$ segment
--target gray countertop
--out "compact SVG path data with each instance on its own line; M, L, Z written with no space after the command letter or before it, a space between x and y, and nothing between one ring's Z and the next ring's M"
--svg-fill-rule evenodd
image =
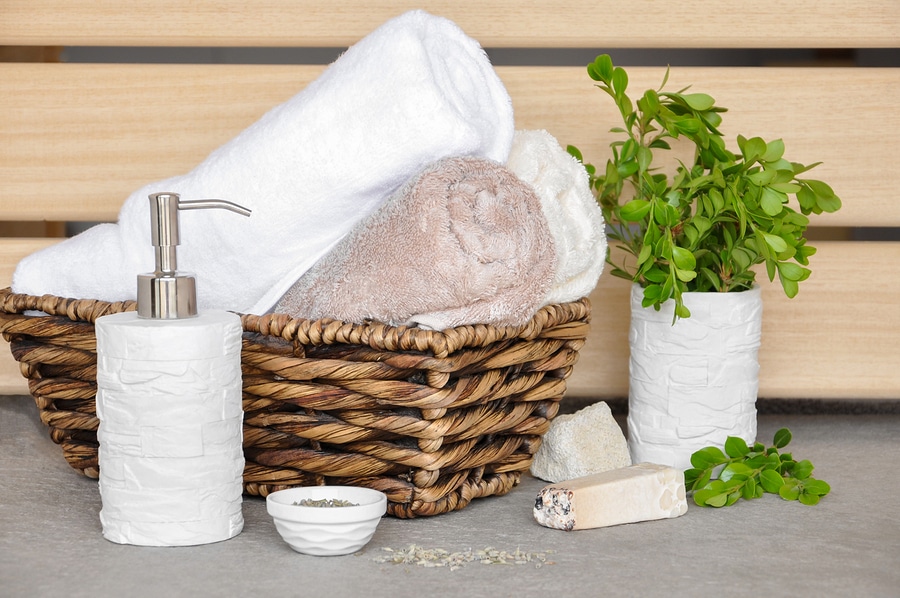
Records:
M675 519L572 532L544 529L531 518L532 501L545 482L527 476L507 496L478 499L461 511L415 520L383 519L371 543L361 552L343 557L313 557L295 553L279 538L260 498L244 497L245 531L227 542L188 548L150 548L119 545L103 540L98 515L101 504L97 483L72 471L48 436L30 397L0 397L0 596L312 596L345 597L466 596L470 598L514 596L613 596L744 595L900 596L900 523L896 517L900 482L895 470L900 454L900 414L759 415L759 439L768 443L777 427L788 426L793 432L792 452L796 458L812 460L818 477L831 483L832 493L812 508L771 496L719 510L690 506L688 514ZM493 547L499 550L545 553L552 565L482 565L473 562L457 570L377 562L383 547L402 548L412 544L455 551Z

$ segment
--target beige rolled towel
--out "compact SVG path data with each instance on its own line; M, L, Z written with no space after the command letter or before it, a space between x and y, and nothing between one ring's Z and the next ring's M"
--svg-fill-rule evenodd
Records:
M541 305L555 276L556 259L552 236L535 191L501 164L482 158L452 157L431 164L390 197L380 209L358 225L294 285L278 302L274 311L310 319L329 318L358 323L370 320L440 329L467 324L518 325L526 323Z

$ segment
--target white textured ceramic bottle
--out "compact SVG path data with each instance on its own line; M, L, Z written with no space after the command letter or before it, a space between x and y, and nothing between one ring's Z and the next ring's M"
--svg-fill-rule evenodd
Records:
M143 319L133 312L103 316L96 321L98 360L98 390L97 401L101 504L100 516L104 537L113 542L138 545L169 546L195 545L226 540L238 534L243 528L242 506L243 472L240 350L242 325L238 316L227 312L205 312L194 318L174 320Z
M176 270L175 247L179 244L178 210L219 207L250 215L247 209L219 200L181 202L177 194L163 193L150 196L152 242L156 249L156 271L138 276L137 312L116 313L98 318L95 324L97 343L97 391L96 410L99 421L99 483L102 502L100 517L104 537L116 543L152 546L187 546L221 541L236 536L243 529L242 502L244 459L242 445L241 319L235 314L223 311L197 312L194 276Z
M668 301L659 311L641 306L643 288L633 284L631 296L628 435L629 449L634 463L651 462L683 469L691 468L690 457L693 452L710 445L723 446L727 436L739 436L751 444L756 438L756 404L759 372L758 353L761 334L762 302L759 286L743 292L721 293L686 293L683 298L692 315L673 324L674 304Z

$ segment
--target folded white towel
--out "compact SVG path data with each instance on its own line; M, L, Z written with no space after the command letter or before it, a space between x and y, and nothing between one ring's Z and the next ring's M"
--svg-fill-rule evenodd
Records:
M481 47L450 21L421 11L410 11L384 24L345 52L319 78L286 103L275 108L187 174L145 186L132 194L123 205L117 224L101 225L21 261L13 277L14 292L115 300L135 298L137 273L154 270L153 249L150 245L148 195L153 192L178 192L183 200L210 198L227 199L253 210L250 219L219 210L182 212L178 267L198 274L198 307L266 313L293 283L363 218L373 212L396 189L432 161L451 155L479 156L505 162L513 136L512 102Z
M557 268L555 280L543 304L564 303L589 295L596 285L602 273L607 253L607 243L602 212L591 191L588 176L583 166L563 149L551 134L544 130L516 131L507 165L518 177L532 186L536 191L547 219L557 252Z

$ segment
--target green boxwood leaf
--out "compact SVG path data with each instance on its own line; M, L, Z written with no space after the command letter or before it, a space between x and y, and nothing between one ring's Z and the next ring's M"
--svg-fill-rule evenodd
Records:
M680 281L685 282L689 282L697 277L697 273L693 271L688 270L684 270L676 268L675 271L676 276Z
M696 267L696 260L693 254L687 249L677 246L673 246L672 251L673 257L673 261L676 267L681 270L686 270L693 271Z
M777 262L776 265L780 278L798 282L808 279L811 272L809 269L793 263L791 262Z
M622 114L630 114L633 112L633 108L632 103L629 97L623 93L616 98L616 102L619 109Z
M754 262L755 255L744 247L735 247L731 255L731 256L739 271L747 270Z
M626 70L620 67L614 67L612 74L612 87L617 99L623 98L628 85L628 76ZM626 111L624 109L622 113L630 112L631 110Z
M764 469L768 461L767 460L767 456L764 454L754 454L753 456L748 458L745 462L745 464L753 469Z
M801 486L794 480L785 480L785 482L778 490L778 494L785 500L797 500L801 493Z
M762 232L763 237L766 243L771 249L777 253L780 253L786 251L788 247L787 242L781 237L768 233Z
M685 486L688 491L694 489L696 483L700 478L705 470L698 468L690 468L684 471L684 480Z
M782 159L785 149L785 145L782 139L777 139L767 143L765 152L761 158L762 161L767 162L774 162Z
M581 152L576 146L572 145L567 145L566 149L569 154L575 158L580 162L583 162L583 157Z
M637 159L640 170L645 171L649 170L653 159L652 150L646 147L641 146L637 150Z
M619 217L626 222L638 222L645 218L650 211L651 207L651 203L645 200L638 199L634 199L621 206L619 213Z
M817 206L824 212L832 213L837 211L842 207L842 203L838 196L834 195L829 196L818 196Z
M611 80L613 73L613 64L611 58L608 54L604 54L597 57L594 62L595 67L602 80L608 82Z
M681 117L673 122L676 131L689 135L698 133L703 127L702 123L699 119L691 117Z
M790 430L786 428L781 428L774 434L773 444L775 448L779 449L783 448L789 444L792 440L792 436Z
M841 206L841 201L837 196L829 185L821 181L815 180L805 180L803 181L815 194L818 206L825 212L830 212L837 211Z
M756 478L752 477L748 478L742 490L743 497L747 500L751 500L758 497L763 494L757 495L757 487L762 492L762 488L758 486Z
M746 163L752 162L765 155L768 149L765 141L759 137L755 137L748 139L743 143L738 142Z
M696 468L705 469L725 463L728 459L720 448L713 446L709 446L694 452L691 457L691 464Z
M622 144L620 152L619 159L622 163L623 162L630 160L635 156L638 150L638 146L633 138L630 137Z
M625 179L635 174L639 168L638 161L632 160L622 162L616 167L615 174L618 178Z
M724 444L725 452L729 457L742 457L746 455L751 451L747 444L742 438L734 436L728 436Z
M801 492L798 497L799 503L810 506L816 505L820 501L820 497L814 494L810 494L806 492Z
M640 265L646 262L651 259L652 254L651 247L647 245L642 245L641 249L637 258L637 264Z
M773 183L769 186L774 190L788 194L795 194L799 192L802 188L801 186L795 183L785 182L787 183Z
M831 489L829 484L824 481L810 478L804 481L803 485L805 493L823 496L829 494Z
M780 489L785 483L784 479L777 471L770 469L760 471L759 478L760 484L766 492L773 493L778 493Z
M780 281L785 294L788 298L792 298L796 296L799 291L799 287L798 282L784 277L780 277Z
M766 214L773 217L778 216L781 212L787 200L787 196L785 194L775 190L770 187L762 187L760 198L760 205Z
M694 501L699 506L721 507L725 505L728 499L728 493L713 489L707 489L694 492Z
M644 273L645 278L650 281L659 285L663 284L667 279L667 274L657 267L655 266ZM655 290L657 300L660 297L662 288L658 287ZM644 292L644 297L648 298L647 288Z
M766 169L768 170L760 170L752 174L748 175L748 179L760 186L768 185L774 181L776 177L776 171Z
M694 110L699 111L706 111L713 107L715 102L714 98L707 94L703 93L693 93L689 94L683 94L682 97L687 105Z
M800 480L804 480L810 476L814 468L812 464L809 460L801 460L803 461L796 462L791 471L792 476Z
M648 284L643 291L642 307L648 307L659 301L661 296L661 286L657 284Z
M728 482L732 480L746 481L749 478L754 475L754 470L740 462L732 462L725 466L719 474L719 479Z

